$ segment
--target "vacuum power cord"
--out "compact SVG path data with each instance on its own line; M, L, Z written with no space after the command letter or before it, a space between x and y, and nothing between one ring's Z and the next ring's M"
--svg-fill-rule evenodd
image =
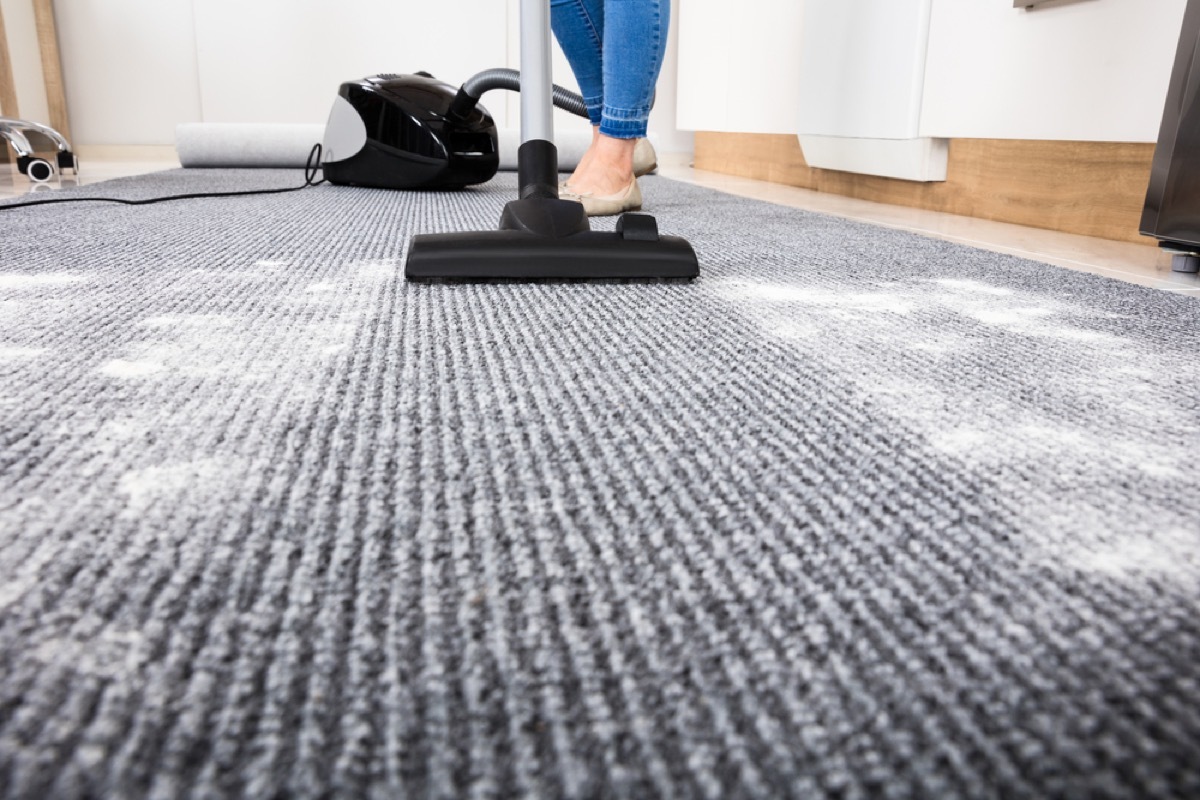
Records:
M177 200L274 194L279 194L298 191L326 183L325 179L315 180L317 172L321 170L320 161L323 146L318 143L313 146L307 159L305 169L305 183L299 186L274 189L248 190L225 192L191 193L136 200L98 197L69 197L48 199L7 204L0 204L0 211L4 211L19 208L70 202L108 202L134 206L147 205Z

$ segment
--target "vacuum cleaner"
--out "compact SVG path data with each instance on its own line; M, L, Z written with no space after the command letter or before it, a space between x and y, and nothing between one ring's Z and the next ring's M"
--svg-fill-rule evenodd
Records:
M453 88L425 73L410 75L382 74L342 84L329 116L322 146L322 167L324 179L335 184L394 189L459 188L488 181L496 174L499 161L496 143L496 126L485 108L479 107L460 119L450 117L449 109L454 97Z
M491 180L499 169L498 133L493 118L479 102L483 94L494 89L520 90L520 74L517 70L496 68L475 75L457 89L425 72L410 74L380 74L341 84L329 116L322 148L323 177L333 184L392 189L459 189ZM553 88L554 105L587 119L587 108L581 96L555 84Z
M398 189L457 189L492 179L499 163L495 123L478 99L490 88L520 89L522 143L518 151L518 198L505 205L497 230L415 235L408 250L405 273L408 280L513 278L520 279L696 278L700 270L691 244L679 237L660 235L653 215L626 212L617 220L614 232L592 231L583 204L558 198L558 156L553 140L552 104L586 117L583 99L551 83L550 0L521 0L521 72L497 69L478 74L457 90L425 73L410 75L383 74L341 85L327 126L322 161L324 176L330 183Z

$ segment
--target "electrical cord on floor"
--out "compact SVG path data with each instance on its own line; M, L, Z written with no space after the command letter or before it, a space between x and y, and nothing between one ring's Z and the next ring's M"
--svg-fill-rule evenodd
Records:
M0 211L18 208L59 203L80 202L109 202L127 205L146 205L170 201L186 199L225 197L287 193L321 185L326 179L315 180L316 174L321 168L320 161L323 146L319 143L314 145L307 159L305 167L305 183L299 186L275 189L247 190L225 192L195 193L183 194L137 200L97 197L68 197L4 204L0 204Z

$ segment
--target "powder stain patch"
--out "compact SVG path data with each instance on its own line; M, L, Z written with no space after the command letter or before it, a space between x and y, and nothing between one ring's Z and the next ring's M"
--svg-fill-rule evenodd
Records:
M0 273L0 290L21 290L48 287L58 287L81 283L86 280L83 276L63 273L35 274L7 273Z
M188 512L201 512L203 508L187 507L193 503L208 503L218 501L223 495L235 493L237 482L237 465L217 458L204 458L187 462L162 464L130 471L121 476L117 488L126 500L123 516L136 518L154 509L160 514L168 514L182 509Z
M100 374L110 377L121 378L138 378L145 377L162 372L165 368L163 364L152 361L135 361L120 359L114 359L103 365L99 370Z
M34 359L48 352L47 348L16 347L0 345L0 363L8 361L22 361Z
M997 297L1004 297L1011 296L1013 292L1008 288L972 280L943 278L934 281L937 285L964 293L982 295L989 295Z
M1153 536L1126 536L1114 541L1100 543L1093 547L1076 552L1070 560L1075 567L1126 580L1150 577L1186 582L1194 581L1200 568L1200 531L1167 530Z

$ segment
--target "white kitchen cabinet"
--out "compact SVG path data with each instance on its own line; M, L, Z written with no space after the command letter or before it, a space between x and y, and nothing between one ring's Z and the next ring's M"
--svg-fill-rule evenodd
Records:
M1186 0L1049 0L1032 9L1014 8L1013 0L748 0L735 6L715 0L686 0L681 11L678 127L691 130L799 134L806 158L813 166L920 180L943 178L949 138L1151 142L1156 136Z

